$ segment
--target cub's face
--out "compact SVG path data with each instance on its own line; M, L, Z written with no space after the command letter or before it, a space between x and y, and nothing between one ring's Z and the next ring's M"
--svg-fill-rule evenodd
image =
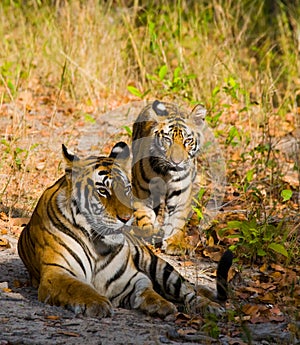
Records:
M190 162L200 151L202 143L202 135L201 133L204 121L206 110L200 106L196 107L191 113L178 109L175 105L156 101L152 105L152 109L150 110L155 117L156 121L152 131L153 135L153 141L151 147L151 154L157 157L163 165L168 165L171 170L173 168L178 169L184 168L191 163Z
M196 133L187 125L183 119L179 118L175 118L175 119L166 123L159 123L153 132L154 138L151 150L153 155L155 155L164 161L164 163L170 165L170 167L175 167L182 168L192 160L200 150L201 139L200 135Z
M115 233L126 223L132 218L132 194L130 182L125 172L123 167L129 155L129 150L126 144L118 142L112 150L109 157L89 157L85 159L80 159L64 149L64 156L67 162L66 175L69 191L69 200L72 212L72 216L75 223L87 229L91 230L92 233L104 236Z

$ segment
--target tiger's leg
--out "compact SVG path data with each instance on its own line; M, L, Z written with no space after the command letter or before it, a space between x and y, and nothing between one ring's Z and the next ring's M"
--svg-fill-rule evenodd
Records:
M186 308L194 312L198 312L203 313L208 311L217 315L222 315L224 312L224 308L217 303L211 300L212 294L203 294L205 293L198 294L192 285L181 276L171 265L161 258L154 254L150 248L142 243L138 239L132 238L129 243L134 262L138 269L145 273L151 280L155 290L159 292L164 297L169 300L184 304Z
M147 195L145 192L144 195L140 194L144 199L140 199L135 196L134 203L134 212L135 224L138 228L134 230L135 234L139 237L146 239L152 238L152 241L156 235L159 235L160 230L160 226L157 219L157 216L161 207L162 201L165 197L167 187L166 183L162 178L158 177L152 177L147 186Z
M179 189L174 189L174 185L169 191L166 198L166 202L163 225L162 228L164 235L163 248L168 255L179 255L188 251L192 251L193 247L189 245L186 239L186 222L191 211L191 206L192 186L191 184L187 186L178 186Z
M134 225L136 225L134 229L134 233L139 237L146 238L153 236L156 232L155 228L156 216L155 212L152 207L143 202L139 200L140 201L134 201L133 205L134 211Z
M112 315L112 307L110 301L105 297L100 295L93 286L75 277L68 273L62 268L55 266L47 266L42 269L41 277L38 292L38 297L40 301L53 305L62 306L72 310L77 314L81 313L87 316L94 317L106 317Z
M135 284L135 288L132 294L132 303L131 307L134 309L137 309L149 315L157 315L163 318L178 311L174 304L170 302L156 292L153 288L151 280L143 273L139 271Z

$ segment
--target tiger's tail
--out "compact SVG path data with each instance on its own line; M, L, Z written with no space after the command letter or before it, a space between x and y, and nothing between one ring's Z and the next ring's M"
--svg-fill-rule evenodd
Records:
M227 282L228 278L228 273L233 261L233 255L232 251L228 249L229 250L225 251L220 260L218 264L217 271L217 296L218 300L223 301L227 300L228 290L228 286Z

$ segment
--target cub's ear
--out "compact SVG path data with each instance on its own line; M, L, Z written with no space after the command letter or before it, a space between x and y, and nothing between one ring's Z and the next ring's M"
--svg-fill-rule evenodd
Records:
M190 118L191 119L193 120L196 125L202 126L204 122L207 112L206 108L203 105L199 104L195 106L191 113Z
M161 102L157 100L155 100L152 104L152 108L156 114L156 115L161 116L168 116L168 112L166 107L163 102Z
M112 158L116 159L118 162L125 165L130 157L130 151L128 145L124 142L119 142L115 144L115 145L112 149L110 154L109 157Z
M70 170L72 168L73 164L73 162L78 161L79 161L79 158L74 154L70 152L64 144L62 144L62 150L63 156L65 160L66 166L66 172Z

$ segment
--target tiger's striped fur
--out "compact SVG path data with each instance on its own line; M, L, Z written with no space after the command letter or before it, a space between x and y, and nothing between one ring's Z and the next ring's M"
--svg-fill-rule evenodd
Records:
M21 234L18 245L19 254L30 274L33 285L38 288L38 300L54 305L64 306L76 312L91 316L105 317L112 315L112 306L137 309L151 315L165 316L176 311L176 307L169 300L196 306L205 304L209 310L217 313L222 310L219 305L201 296L197 296L194 290L174 268L158 257L145 245L130 233L131 226L126 225L132 215L131 203L132 197L129 181L122 167L123 163L129 155L129 150L126 144L118 143L113 149L109 157L89 157L81 160L63 147L63 152L66 163L65 175L43 193L34 211L30 221Z
M197 167L196 158L200 151L203 141L201 132L203 127L206 110L201 106L196 106L191 114L170 103L155 101L143 109L133 126L132 151L133 155L132 174L132 184L134 199L134 214L136 225L140 228L136 235L148 237L157 233L160 226L157 221L157 215L160 208L164 205L164 218L162 226L163 238L163 248L169 254L178 254L188 249L188 245L185 241L185 224L190 212L193 193L192 189L197 173Z

